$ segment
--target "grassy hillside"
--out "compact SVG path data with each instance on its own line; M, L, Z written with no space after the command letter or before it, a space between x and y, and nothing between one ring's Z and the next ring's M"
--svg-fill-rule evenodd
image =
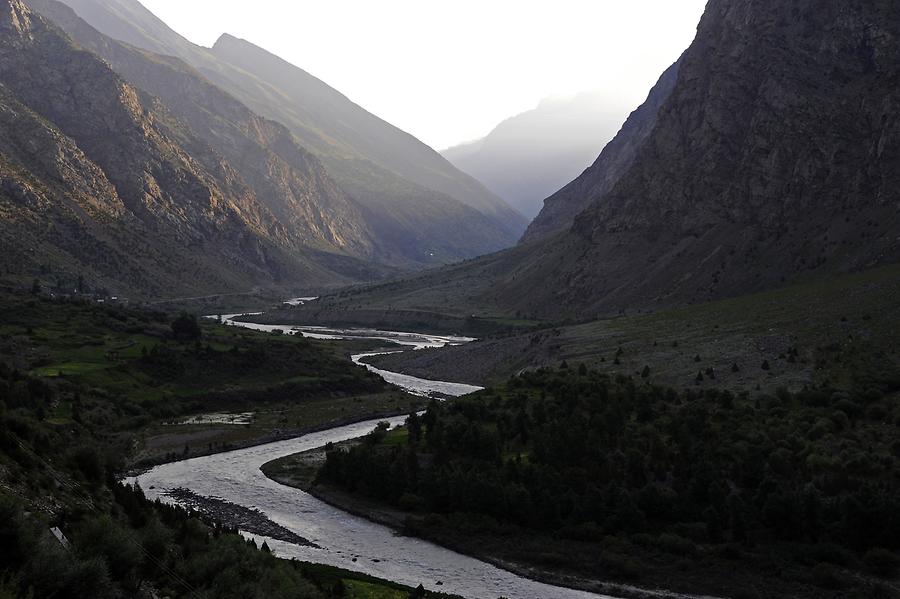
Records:
M900 345L900 317L895 308L900 300L900 265L892 265L860 273L819 280L754 295L653 313L632 315L491 338L464 346L378 358L377 362L413 374L473 382L501 381L518 371L567 363L574 368L582 363L606 373L642 377L654 383L685 387L725 386L733 391L777 388L783 386L796 389L809 384L826 383L844 385L882 367L881 362L897 362Z

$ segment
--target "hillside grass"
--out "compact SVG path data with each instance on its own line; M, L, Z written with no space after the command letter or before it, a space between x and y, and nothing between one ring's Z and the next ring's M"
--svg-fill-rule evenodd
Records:
M574 367L582 363L606 373L640 377L648 366L648 381L683 388L722 386L734 391L785 388L798 389L811 384L846 385L866 370L882 368L881 362L897 360L900 331L900 265L893 265L854 274L820 280L753 295L656 312L598 320L581 324L552 326L517 334L490 337L465 346L373 358L372 364L421 376L477 383L497 383L522 370L557 366L564 362Z

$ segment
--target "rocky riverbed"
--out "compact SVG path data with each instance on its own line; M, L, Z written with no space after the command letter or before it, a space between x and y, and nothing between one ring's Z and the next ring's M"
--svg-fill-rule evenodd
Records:
M219 498L204 496L184 488L177 488L166 492L165 495L177 501L181 505L201 513L222 525L238 529L252 534L271 538L302 546L319 547L307 539L274 522L257 509L245 507Z

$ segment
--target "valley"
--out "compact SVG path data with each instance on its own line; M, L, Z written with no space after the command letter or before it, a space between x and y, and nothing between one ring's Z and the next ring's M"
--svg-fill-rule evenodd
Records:
M890 1L710 0L702 7L566 1L559 7L431 6L401 11L396 4L274 3L182 3L174 13L150 0L0 0L0 598L169 599L884 599L900 597L900 24L900 13ZM575 82L587 90L618 72L608 89L534 102ZM486 122L500 124L475 142L459 142ZM625 118L623 98L646 98Z

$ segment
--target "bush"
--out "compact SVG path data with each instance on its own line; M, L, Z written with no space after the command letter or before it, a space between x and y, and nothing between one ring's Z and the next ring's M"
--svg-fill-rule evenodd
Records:
M405 511L414 511L422 507L423 503L422 498L415 494L406 492L401 495L398 501L399 507Z
M656 544L658 548L666 552L678 555L694 555L698 552L695 544L690 540L675 534L665 533L657 537Z
M828 589L839 589L842 585L842 581L835 570L834 566L824 563L818 563L813 570L813 581L817 586Z
M900 569L900 557L896 553L883 548L874 548L865 554L863 561L867 569L878 576L887 577L891 577L897 574Z
M195 340L201 338L201 329L196 316L185 313L181 313L171 324L172 331L175 338L181 340Z
M606 551L600 555L600 561L604 569L613 577L633 580L638 578L641 570L640 566L633 560L621 555Z
M824 563L847 567L851 566L854 562L854 556L850 551L843 547L834 543L819 543L807 548L804 552L807 559L802 559L807 563Z

